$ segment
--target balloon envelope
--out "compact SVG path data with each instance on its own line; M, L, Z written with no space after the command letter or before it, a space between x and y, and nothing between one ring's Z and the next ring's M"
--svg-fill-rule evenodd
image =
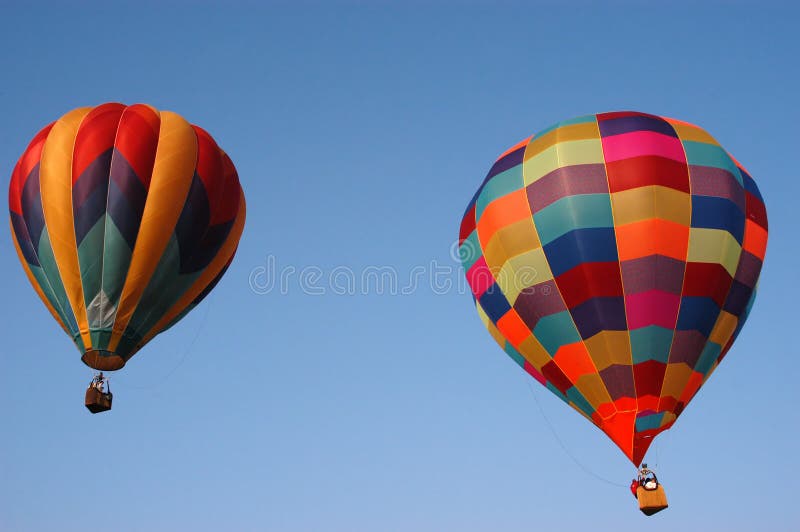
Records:
M204 130L185 121L179 115L140 104L129 106L112 102L92 108L76 108L39 132L18 161L10 181L9 200L12 235L22 266L42 301L81 352L83 361L95 369L117 370L152 337L169 327L193 307L214 287L232 259L243 228L245 213L244 197L233 163Z
M512 147L498 159L468 206L461 225L459 251L481 320L501 347L531 375L605 432L635 465L640 464L654 436L670 427L726 354L744 324L751 307L767 244L767 217L763 200L753 179L706 131L689 123L636 112L617 112L586 116L561 122Z

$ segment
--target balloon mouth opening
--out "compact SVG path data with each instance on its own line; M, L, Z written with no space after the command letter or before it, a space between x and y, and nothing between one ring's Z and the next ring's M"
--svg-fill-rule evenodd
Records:
M81 360L88 366L96 370L103 371L111 371L118 370L125 366L126 361L118 355L110 351L100 350L89 350L82 356Z

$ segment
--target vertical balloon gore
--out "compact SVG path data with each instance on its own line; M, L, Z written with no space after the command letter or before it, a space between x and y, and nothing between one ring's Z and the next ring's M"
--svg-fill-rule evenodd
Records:
M87 365L101 371L119 370L147 342L181 317L215 284L233 258L244 225L245 199L233 163L206 131L185 121L177 114L141 104L106 103L92 108L82 108L69 112L35 136L14 169L9 189L9 201L12 235L21 264L39 297L65 332L72 338Z

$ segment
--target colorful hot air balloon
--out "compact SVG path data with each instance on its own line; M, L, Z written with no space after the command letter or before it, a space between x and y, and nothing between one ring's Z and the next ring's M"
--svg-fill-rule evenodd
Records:
M22 265L36 292L65 332L74 340L86 364L98 370L119 370L145 343L180 319L213 288L233 258L245 221L245 201L234 165L209 134L175 114L140 104L129 106L111 102L96 107L75 109L37 133L13 170L9 192L12 235Z
M767 218L764 202L752 177L706 131L689 123L636 112L618 112L586 116L562 122L512 147L498 159L468 206L461 225L459 252L480 318L501 347L531 375L605 432L638 467L654 437L671 426L731 347L751 309L767 243Z

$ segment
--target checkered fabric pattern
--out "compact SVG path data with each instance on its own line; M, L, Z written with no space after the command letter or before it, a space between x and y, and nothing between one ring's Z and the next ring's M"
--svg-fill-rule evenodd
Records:
M559 123L514 146L499 157L468 206L461 225L459 253L481 320L501 347L532 376L605 432L635 465L640 464L653 438L672 424L727 353L744 324L753 303L767 243L768 224L764 202L752 177L706 131L690 123L637 112L614 112L577 118Z

